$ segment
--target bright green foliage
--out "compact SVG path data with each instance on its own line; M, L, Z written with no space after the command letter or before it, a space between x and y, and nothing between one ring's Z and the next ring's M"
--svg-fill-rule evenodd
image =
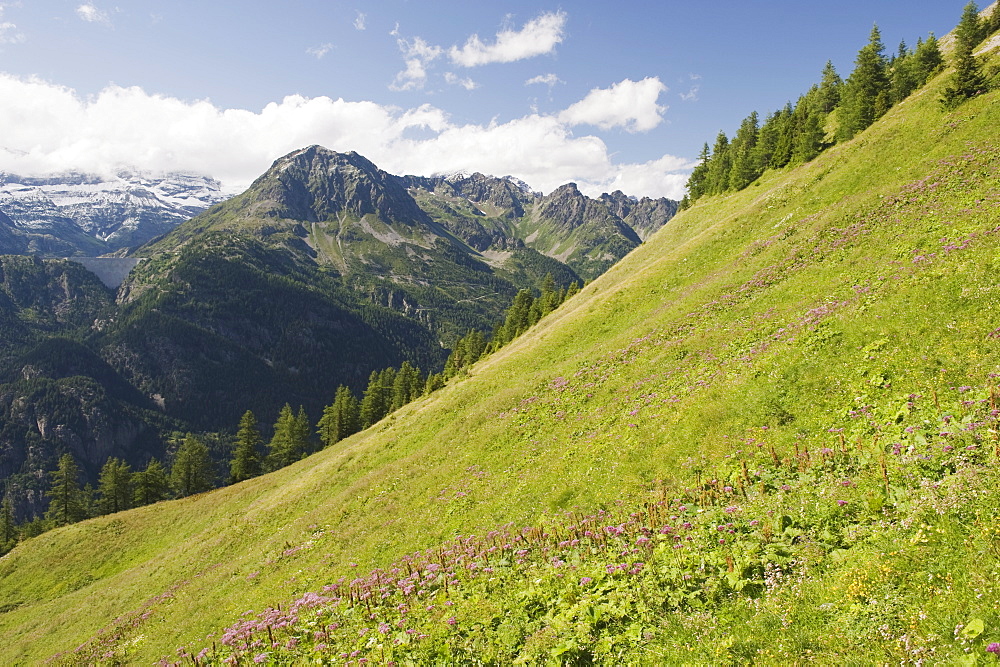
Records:
M842 102L838 117L840 138L849 139L868 127L889 109L887 65L880 33L877 26L873 26L868 43L859 52L855 61L855 68L844 84Z
M75 460L71 454L67 453L60 457L57 469L50 474L52 482L48 495L51 503L45 517L58 526L70 524L87 518L87 500L84 493L79 484L80 472Z
M108 459L102 468L100 475L98 491L100 496L99 507L101 513L106 514L122 511L133 507L134 498L133 475L131 468L125 461L113 457Z
M244 414L240 421L238 428L233 458L230 468L230 483L237 483L258 476L262 471L260 456L260 450L263 443L255 416L252 411L248 410Z
M171 484L178 496L183 497L209 490L213 487L212 463L207 446L193 434L188 434L183 440L175 455L171 471Z
M980 63L974 53L975 46L982 40L983 34L982 23L979 18L975 3L971 2L966 6L959 24L956 29L955 70L942 94L941 101L944 108L950 110L956 108L968 99L986 92L988 85Z
M198 661L241 620L265 621L257 637L263 661L280 664L289 651L354 644L371 665L410 650L414 664L989 664L986 648L1000 639L994 398L999 371L996 192L1000 192L1000 92L975 97L951 114L940 113L941 76L854 140L799 167L762 174L758 186L697 202L552 316L476 366L469 376L293 467L187 501L100 518L25 541L0 561L0 663ZM419 568L429 591L405 612L381 605L371 576L399 579ZM273 608L274 618L294 613L298 650L274 627L278 650L267 639L266 621L254 613ZM607 508L597 524L611 548L566 535L581 520ZM698 498L650 520L647 504ZM660 547L681 526L690 547ZM326 613L351 614L341 630L323 624ZM471 549L454 579L443 565ZM342 661L328 653L284 662ZM509 539L529 548L519 564ZM441 569L426 578L431 549Z
M0 506L0 556L6 553L15 547L19 538L19 533L16 526L13 511L12 504L9 497L5 495Z
M644 502L591 513L557 512L532 527L501 526L481 536L463 536L366 573L237 621L202 656L206 665L249 663L260 654L256 639L266 633L273 644L267 659L279 664L327 662L345 654L373 662L512 664L646 664L652 657L664 664L794 664L803 654L821 663L866 664L877 653L900 663L915 656L988 659L991 642L1000 638L995 597L1000 554L990 545L1000 526L1000 446L988 433L999 424L995 412L996 387L964 387L942 411L938 397L914 395L885 425L895 443L853 435L864 430L848 412L821 448L798 447L783 454L753 436L743 439L739 450L717 465L690 458L684 476L652 484ZM310 544L337 539L321 530L311 536ZM982 545L956 552L946 546L969 542ZM368 642L368 633L385 634L394 641ZM780 616L797 629L791 637Z
M151 459L144 470L136 472L133 476L134 498L134 506L141 506L159 502L168 498L170 493L170 483L166 469L157 459Z
M333 403L325 408L322 416L317 426L317 432L324 447L327 447L351 435L359 430L359 403L349 388L343 385L338 387ZM418 391L423 392L422 384Z
M992 34L1000 31L1000 4L995 4L992 13L991 13L987 23L987 34Z
M268 446L267 465L268 470L276 470L299 460L307 453L309 446L310 423L301 406L298 415L294 413L290 405L286 403L281 410L274 426L274 433Z

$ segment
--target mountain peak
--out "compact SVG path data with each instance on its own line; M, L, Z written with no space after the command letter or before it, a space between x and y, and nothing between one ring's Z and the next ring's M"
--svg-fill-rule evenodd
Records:
M271 168L252 185L248 192L254 201L254 210L268 217L286 218L313 222L330 219L344 212L360 217L373 213L389 223L409 223L415 220L425 221L427 217L395 177L383 171L365 157L355 152L340 153L318 145L313 145L293 152L275 161Z

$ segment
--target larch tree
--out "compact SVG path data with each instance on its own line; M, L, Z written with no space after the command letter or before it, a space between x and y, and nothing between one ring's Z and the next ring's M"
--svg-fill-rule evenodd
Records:
M100 496L99 505L100 510L104 515L130 509L134 503L133 474L130 466L124 461L113 456L107 460L102 468L99 479L98 492Z
M166 470L160 461L154 458L149 461L145 469L134 474L133 479L134 494L133 498L135 507L151 504L169 498L170 487L169 478Z
M50 505L45 517L58 526L67 525L87 518L86 503L83 490L80 486L79 481L80 471L72 455L67 453L60 457L57 469L50 474L52 482L48 494Z
M171 483L178 496L183 497L209 490L213 487L212 463L207 446L198 438L192 434L188 434L182 442L175 456L175 460L171 469Z
M242 417L238 427L233 457L230 467L230 483L237 483L260 475L262 471L261 465L260 452L263 443L256 418L252 411L247 410Z
M309 426L306 421L306 439L302 438L302 428L299 417L295 415L290 405L286 403L282 408L274 427L274 432L269 445L269 452L267 458L267 469L273 471L282 468L302 458L306 451ZM300 413L304 412L300 408Z

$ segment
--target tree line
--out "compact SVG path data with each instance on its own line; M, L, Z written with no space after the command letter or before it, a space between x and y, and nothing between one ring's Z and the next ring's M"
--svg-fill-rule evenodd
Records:
M296 411L286 402L273 425L272 436L266 443L254 412L247 410L239 421L234 439L224 447L232 452L226 472L220 474L208 444L218 445L219 434L174 434L168 439L174 452L169 468L153 457L143 470L134 471L128 463L116 457L109 458L102 467L97 488L80 484L81 471L72 453L62 454L54 471L50 472L49 507L44 516L17 525L9 495L0 500L0 555L11 550L20 539L35 536L48 529L173 498L185 497L219 487L221 482L233 484L285 467L321 448L328 447L353 434L370 427L395 410L444 386L448 380L465 372L474 363L511 342L580 290L577 282L559 289L550 274L546 276L537 296L530 290L521 290L490 335L472 328L456 342L441 372L424 374L410 362L371 373L367 386L359 399L348 386L340 385L314 428L302 405Z
M741 190L755 181L767 170L808 162L831 146L854 137L923 85L946 64L933 32L925 40L919 39L912 50L902 41L894 55L887 56L877 24L871 31L868 42L857 54L854 71L844 81L829 60L824 67L819 84L814 85L793 105L789 102L781 109L766 116L762 124L756 110L743 120L732 140L721 130L712 147L705 143L687 185L688 191L681 203L684 209L703 196ZM986 92L990 87L981 62L974 54L975 47L1000 28L1000 3L987 18L980 18L975 2L966 5L956 31L956 43L952 58L955 69L942 95L941 104L946 109L954 109L966 100Z

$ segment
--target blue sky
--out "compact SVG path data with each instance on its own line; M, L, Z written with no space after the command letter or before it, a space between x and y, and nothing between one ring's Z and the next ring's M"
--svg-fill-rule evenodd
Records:
M243 188L278 156L315 142L340 151L357 150L391 173L430 174L463 170L517 176L544 192L572 179L588 194L617 189L636 195L680 197L693 159L721 128L730 134L750 111L771 111L809 89L829 58L845 78L873 23L878 23L888 50L934 31L939 37L955 26L966 0L842 0L835 5L787 0L754 3L730 1L586 2L460 2L303 0L222 2L183 0L0 0L0 170L24 174L72 170L107 171L128 167L201 172L220 178L232 191Z

